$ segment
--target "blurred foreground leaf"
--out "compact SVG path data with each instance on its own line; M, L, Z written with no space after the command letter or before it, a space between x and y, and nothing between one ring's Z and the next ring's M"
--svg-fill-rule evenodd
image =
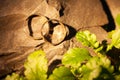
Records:
M112 75L113 70L113 66L111 66L111 64L110 60L106 57L104 57L102 56L101 58L97 57L91 58L86 65L84 65L79 69L82 75L83 76L79 79L82 80L114 80L114 77Z
M75 78L71 72L70 73L70 69L63 66L62 66L58 68L56 68L53 72L53 74L51 74L48 80L75 80Z
M27 79L28 80L46 80L47 78L47 74L46 74L48 69L47 65L47 61L45 57L45 53L43 51L39 50L37 51L36 51L32 53L28 56L27 60L24 65L25 69L25 75Z
M24 77L20 76L18 75L20 74L12 73L12 75L8 75L5 79L6 80L25 80Z
M78 67L80 66L83 61L88 60L92 57L90 55L88 51L89 50L87 50L83 48L75 48L68 50L66 54L63 56L62 63L67 66Z

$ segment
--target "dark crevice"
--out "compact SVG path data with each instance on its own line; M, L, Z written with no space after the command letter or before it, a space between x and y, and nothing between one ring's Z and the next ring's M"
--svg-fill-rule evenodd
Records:
M60 17L64 15L64 8L61 4L61 8L59 12L60 16Z
M57 66L58 68L61 63L61 60L57 59L58 60L55 60L49 65L47 74L50 75Z
M119 63L120 60L120 56L119 52L120 54L120 49L114 47L106 53L108 57L111 61L111 64L114 65L114 72L119 72L120 61Z
M103 6L103 8L107 16L109 23L102 26L107 32L111 31L115 29L115 23L112 15L107 3L106 4L106 0L100 0Z

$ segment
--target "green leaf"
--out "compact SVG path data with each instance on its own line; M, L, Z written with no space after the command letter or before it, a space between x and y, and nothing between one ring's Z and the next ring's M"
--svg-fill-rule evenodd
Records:
M94 78L98 77L101 70L101 68L99 67L95 68L94 70L90 69L85 65L84 64L81 68L81 71L82 77L78 79L80 80L94 80Z
M92 57L90 55L88 51L89 50L87 50L83 48L74 48L69 50L68 49L67 53L63 56L62 63L67 66L71 66L76 67L80 66L83 61L88 60Z
M27 79L28 80L46 80L47 78L47 74L46 74L48 69L47 65L47 61L45 57L45 53L43 51L39 50L37 51L36 51L32 53L28 56L27 60L24 65L25 69L25 75Z
M120 48L120 30L117 30L112 36L112 43L116 48Z
M76 36L77 40L81 42L83 43L81 44L88 46L89 47L98 48L99 47L99 43L96 39L96 38L95 34L92 34L88 31L81 31L77 33Z
M120 80L120 73L117 75L115 75L115 80Z
M12 75L8 75L5 79L6 80L25 80L24 77L20 76L17 74L16 73L12 73Z
M112 79L113 80L112 71L113 73L113 66L111 66L111 62L110 61L107 57L101 56L100 58L98 57L94 57L89 60L86 64L87 65L83 65L80 69L80 73L81 71L82 77L81 76L80 80L111 80Z
M112 39L112 36L115 32L115 30L111 30L113 31L108 32L108 38Z
M113 46L117 48L120 48L120 30L116 30L112 35L112 42L109 46L108 44L107 51L111 49L112 49Z
M116 18L116 22L120 27L120 14L118 14Z
M70 73L70 69L63 66L62 66L58 68L56 68L53 72L53 74L51 74L48 80L75 80L75 78L71 72Z
M108 71L112 72L111 69L111 62L106 56L103 56L99 57L93 57L92 60L91 58L87 64L86 64L89 69L94 69L98 67L99 66L103 66L103 67L108 69Z

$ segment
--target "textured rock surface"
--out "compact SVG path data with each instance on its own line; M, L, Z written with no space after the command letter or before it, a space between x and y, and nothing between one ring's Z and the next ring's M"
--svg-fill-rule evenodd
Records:
M61 19L63 22L69 25L75 27L73 28L78 29L90 26L92 27L93 26L102 25L107 24L108 20L107 22L107 18L106 14L105 14L101 4L100 0L75 0L77 1L69 0L64 0L64 4L63 7L64 9L63 14L64 14Z
M4 75L5 74L12 72L10 71L15 71L19 70L19 69L23 63L26 57L30 52L34 51L34 47L41 42L37 41L36 41L31 38L27 36L29 34L26 34L24 30L25 26L25 15L19 14L20 15L16 14L18 15L10 15L2 17L0 17L0 24L1 22L0 27L0 76Z
M27 17L31 15L32 14L41 14L48 17L53 18L58 18L59 17L59 13L57 11L54 7L48 5L46 1L47 0L35 0L37 1L29 0L21 0L23 1L19 0L11 0L13 1L6 0L2 1L4 0L0 0L1 5L0 6L1 7L0 12L0 16L4 16L14 14L22 14L27 15Z
M69 0L25 0L11 0L13 1L7 0L0 0L0 25L0 77L12 72L13 71L18 71L22 69L23 68L23 64L28 54L29 54L35 50L37 45L44 43L44 44L39 47L37 47L43 49L46 53L49 60L49 65L53 60L57 59L61 59L62 55L71 47L77 46L76 40L75 42L73 38L68 38L68 39L64 41L60 44L56 46L49 44L43 40L35 40L28 35L30 34L26 30L28 27L26 19L31 15L34 14L41 14L48 17L49 18L62 20L62 22L70 26L71 26L77 30L79 29L81 30L82 28L87 29L91 31L96 34L99 38L99 40L101 40L105 37L107 33L100 27L98 29L98 26L103 25L108 23L107 18L105 14L101 4L99 0L75 0L77 1ZM33 20L32 24L36 26L36 27L40 26L39 19L34 19L36 20ZM74 33L73 30L69 30L72 32L70 32L71 34ZM35 31L38 29L34 29ZM47 2L47 1L48 1L48 5Z
M0 8L0 77L12 72L13 71L18 71L23 68L23 63L25 60L28 54L29 54L35 50L35 46L40 45L38 44L45 42L42 40L35 40L29 36L27 24L28 24L26 20L31 14L41 14L50 18L58 18L59 15L58 14L57 10L53 7L49 6L45 0L35 0L37 1L29 0L11 0L13 1L5 0L0 0L1 5L0 6L1 10ZM32 24L36 26L36 25L40 26L40 23L34 23L35 21L33 20Z

